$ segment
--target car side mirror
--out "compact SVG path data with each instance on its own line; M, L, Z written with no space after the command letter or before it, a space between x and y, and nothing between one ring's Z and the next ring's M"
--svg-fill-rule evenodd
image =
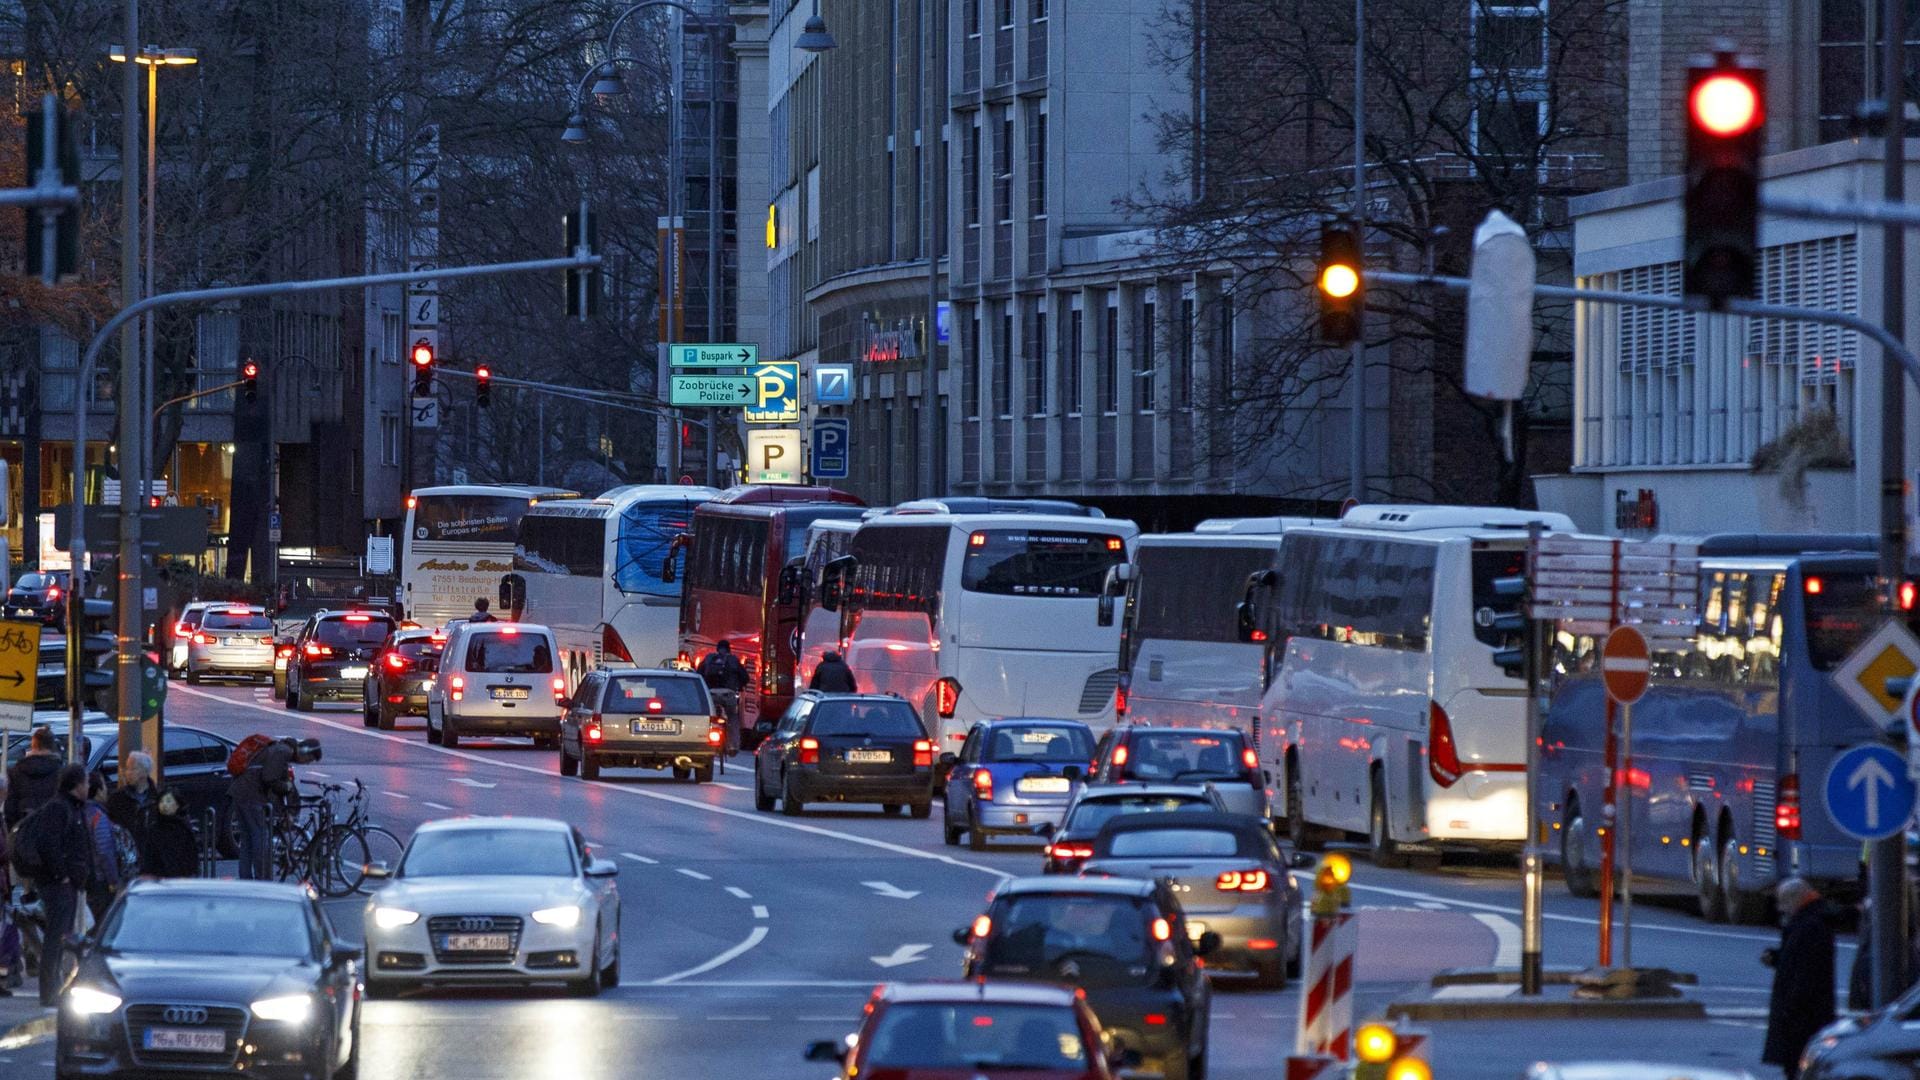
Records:
M610 879L618 876L619 866L615 861L604 859L592 859L587 865L584 872L586 877L597 879Z
M943 752L938 759L939 765L943 768L950 769L957 764L958 758L957 754L950 752Z
M778 602L785 604L794 603L799 598L800 586L804 569L800 562L796 561L783 567L778 577L777 596Z
M837 1063L842 1060L846 1045L844 1040L822 1040L808 1043L803 1058L808 1061Z
M1222 938L1217 932L1209 930L1202 933L1194 944L1193 950L1196 955L1203 957L1213 954L1222 947Z
M1032 826L1032 834L1038 837L1049 838L1053 836L1056 830L1056 826L1052 823L1048 822L1042 822Z
M1082 768L1076 764L1070 764L1062 768L1062 776L1071 783L1080 781L1084 775Z
M775 729L775 725L770 721L763 720L755 724L753 730L756 734L763 735L770 735Z
M972 939L971 927L962 927L953 931L952 939L955 943L964 947L970 944Z
M364 949L358 947L344 946L336 946L331 951L328 958L330 966L337 968L359 961L365 956Z
M1288 864L1291 869L1313 869L1317 863L1316 857L1306 852L1296 851L1289 856Z
M363 875L368 878L378 880L391 879L394 875L393 869L388 862L381 860L366 863L363 867Z

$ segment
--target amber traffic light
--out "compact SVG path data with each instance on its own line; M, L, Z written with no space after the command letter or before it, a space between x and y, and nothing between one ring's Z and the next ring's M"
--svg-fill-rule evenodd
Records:
M1336 345L1350 344L1361 337L1365 295L1361 250L1357 228L1349 224L1329 222L1322 225L1320 254L1316 283L1319 311L1320 336L1325 343Z

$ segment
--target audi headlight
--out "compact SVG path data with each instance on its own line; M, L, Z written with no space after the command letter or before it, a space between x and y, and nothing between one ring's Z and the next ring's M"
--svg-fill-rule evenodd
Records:
M374 919L376 926L382 929L393 929L410 925L418 921L420 914L415 911L394 907L379 906L374 909Z
M580 922L581 910L577 905L565 905L546 909L536 910L530 914L534 921L541 924L565 928L572 928Z
M66 1001L70 1010L77 1015L86 1016L110 1013L118 1009L122 1003L122 998L105 990L83 985L75 985L67 991Z
M304 993L274 997L255 1001L251 1006L253 1012L260 1020L294 1023L302 1023L307 1019L312 1009L312 995Z

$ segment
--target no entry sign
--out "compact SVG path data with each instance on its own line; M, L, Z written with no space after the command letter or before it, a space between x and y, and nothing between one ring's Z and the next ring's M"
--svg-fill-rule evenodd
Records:
M1649 648L1645 636L1633 626L1621 626L1609 632L1602 652L1601 667L1608 696L1617 703L1629 705L1638 701L1647 689L1649 677Z

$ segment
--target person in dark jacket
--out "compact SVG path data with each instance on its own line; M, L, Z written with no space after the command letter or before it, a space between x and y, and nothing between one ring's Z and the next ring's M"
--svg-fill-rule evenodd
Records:
M1783 880L1776 890L1778 909L1784 914L1780 947L1763 952L1762 961L1774 969L1767 1028L1762 1061L1783 1067L1786 1080L1797 1080L1800 1056L1812 1036L1835 1019L1835 944L1831 911L1819 892L1803 878L1794 877Z
M475 610L469 616L467 621L471 623L488 623L498 621L495 616L490 613L490 604L487 598L482 597L475 600Z
M192 877L200 870L200 849L199 842L176 796L172 791L162 789L149 828L146 844L142 851L142 872L157 877Z
M269 880L271 876L271 822L293 790L291 767L296 753L295 739L283 738L270 743L255 754L247 769L233 780L229 790L233 812L240 823L238 872L241 880Z
M854 674L837 651L829 650L824 655L814 672L809 684L810 689L833 693L858 693L859 689Z
M88 886L94 859L94 843L84 815L90 780L83 766L72 762L59 768L57 775L58 793L32 821L22 842L33 844L40 872L35 884L42 900L46 923L39 968L39 995L42 1006L56 1005L68 937L74 933L78 901Z
M11 829L38 807L57 793L56 779L62 764L51 730L43 725L33 728L26 754L8 772L8 789L4 807L5 824Z
M716 645L715 650L702 660L696 670L708 687L714 703L726 717L726 749L728 756L736 752L741 744L740 693L747 684L748 676L746 669L734 655L729 640L721 639Z

